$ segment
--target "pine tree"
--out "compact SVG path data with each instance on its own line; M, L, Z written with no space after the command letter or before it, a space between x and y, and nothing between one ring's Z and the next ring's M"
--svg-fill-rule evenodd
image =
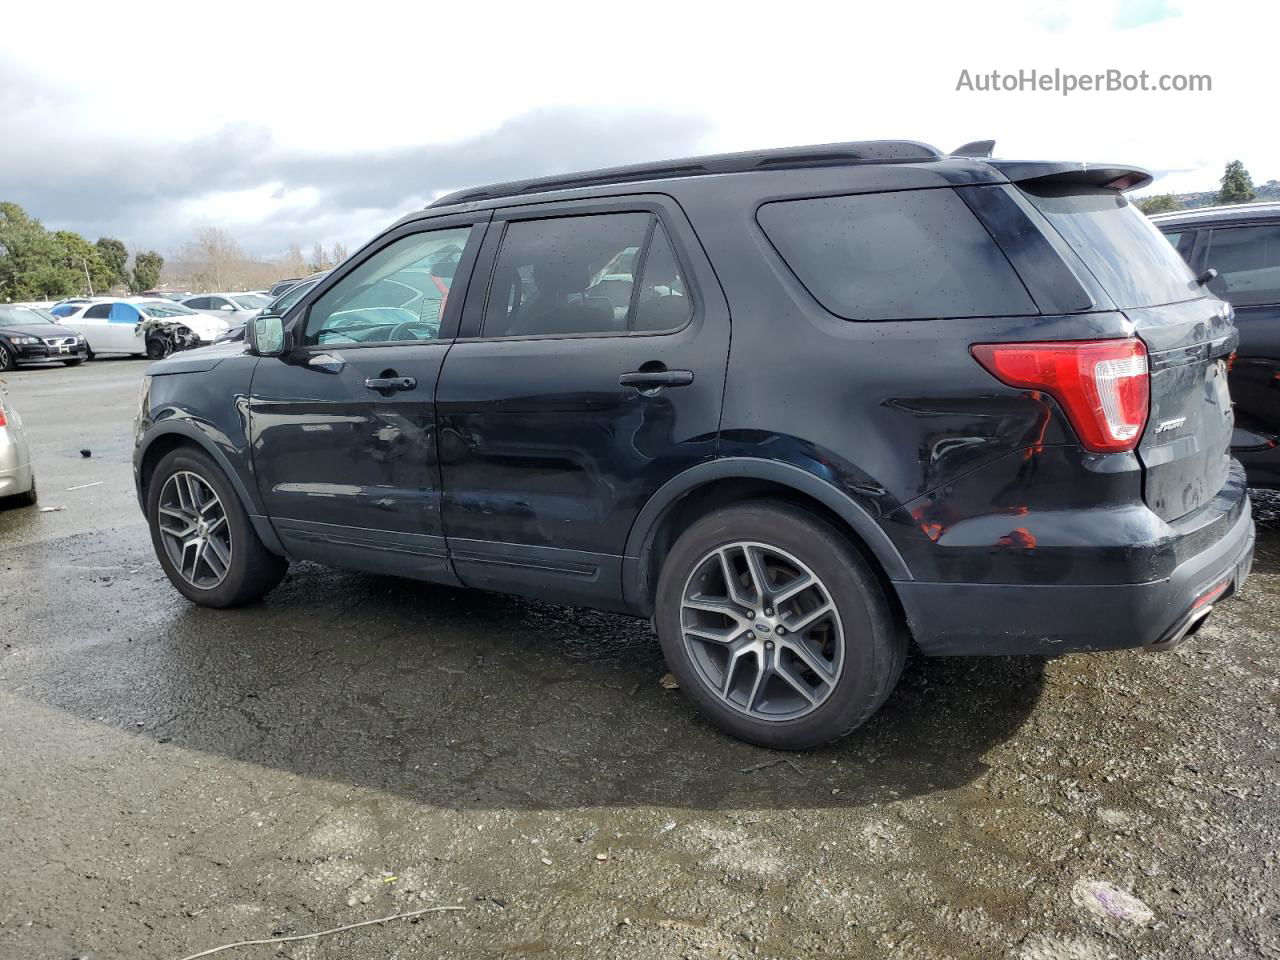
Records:
M1244 203L1252 202L1257 196L1251 177L1241 161L1235 159L1226 165L1221 181L1221 188L1218 199L1221 204Z

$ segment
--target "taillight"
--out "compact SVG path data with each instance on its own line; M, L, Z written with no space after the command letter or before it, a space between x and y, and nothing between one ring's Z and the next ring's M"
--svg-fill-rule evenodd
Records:
M0 427L6 426L7 422L3 406L0 404Z
M1044 391L1060 403L1084 447L1095 452L1127 452L1136 448L1149 412L1149 375L1146 349L1141 339L1124 339L1023 343L975 344L970 348L975 359L995 377L1009 386Z

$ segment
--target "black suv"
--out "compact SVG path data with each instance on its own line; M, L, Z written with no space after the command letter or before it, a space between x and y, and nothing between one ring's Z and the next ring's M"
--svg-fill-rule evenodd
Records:
M1151 179L1135 168L947 156L923 144L892 140L719 156L516 182L453 194L395 224L322 280L284 315L252 322L247 343L187 352L151 366L137 426L136 482L161 565L180 592L206 606L238 605L264 595L294 558L651 617L681 689L718 725L747 741L802 749L847 733L870 716L893 690L911 639L926 654L1023 654L1175 645L1246 578L1254 531L1242 469L1227 454L1232 425L1224 364L1237 343L1229 306L1203 290L1174 250L1121 193Z
M1231 451L1243 462L1251 485L1280 490L1280 203L1253 203L1174 212L1151 218L1199 275L1212 267L1217 275L1206 282L1210 290L1233 305L1241 341L1228 375L1236 419Z

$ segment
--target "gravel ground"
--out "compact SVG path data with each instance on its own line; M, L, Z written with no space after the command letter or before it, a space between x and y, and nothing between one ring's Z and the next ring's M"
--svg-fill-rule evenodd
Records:
M46 508L0 511L0 593L6 604L0 654L0 958L176 958L237 939L298 934L432 905L462 908L276 947L242 947L226 958L671 957L1114 958L1280 958L1280 773L1276 631L1280 616L1280 501L1258 495L1259 555L1246 595L1221 606L1200 633L1173 653L910 661L898 692L871 723L840 744L807 754L779 755L730 740L705 725L677 693L661 687L662 657L645 623L580 610L300 565L265 603L238 611L202 611L172 591L156 563L132 493L130 421L144 363L104 360L73 369L30 369L4 377L31 434Z

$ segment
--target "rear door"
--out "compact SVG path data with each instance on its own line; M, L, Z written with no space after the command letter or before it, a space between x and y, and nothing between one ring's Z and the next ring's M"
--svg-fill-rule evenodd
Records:
M671 477L715 455L729 339L729 312L704 256L679 208L669 197L645 196L510 208L496 212L476 274L489 282L472 284L460 339L446 358L437 393L445 528L455 571L466 585L609 607L621 604L621 556L631 524L648 498Z
M1032 181L1018 186L1065 240L1128 319L1147 347L1151 389L1149 418L1137 452L1144 466L1144 497L1148 506L1165 520L1176 520L1210 501L1225 484L1229 468L1232 412L1226 380L1226 361L1238 341L1228 306L1197 285L1187 264L1153 224L1117 190L1080 184Z

